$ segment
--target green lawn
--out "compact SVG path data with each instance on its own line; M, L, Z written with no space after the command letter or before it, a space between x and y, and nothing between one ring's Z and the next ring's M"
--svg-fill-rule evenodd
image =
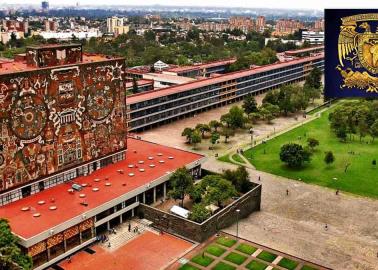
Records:
M232 156L233 160L234 160L240 163L245 164L245 161L241 158L239 154L235 154L233 155Z
M268 262L273 262L277 256L277 255L274 254L267 251L263 251L256 257L258 258Z
M287 258L282 258L284 259L281 259L279 263L278 264L278 265L290 270L294 270L297 267L298 263L298 262L292 260Z
M218 257L222 255L222 254L227 250L216 245L209 245L206 250L206 252L207 252L212 255Z
M232 252L228 254L224 259L228 261L232 262L238 265L240 265L248 258L245 256L241 255L237 253Z
M200 269L190 264L186 264L182 266L178 269L181 270L200 270Z
M247 244L241 243L243 244L241 244L235 249L246 254L250 255L254 253L254 252L258 249L254 247Z
M217 159L220 161L225 162L232 163L230 159L229 160L229 155L228 154L223 156L222 156Z
M360 195L378 198L378 186L377 182L378 168L374 168L372 164L372 159L378 159L378 140L371 144L371 138L365 137L361 144L356 135L352 142L343 143L338 140L330 129L328 118L329 111L325 111L321 117L306 124L283 134L269 141L265 144L261 144L244 152L245 157L259 170L286 177L293 179L315 184ZM311 162L307 164L301 169L291 169L286 166L280 161L279 156L280 149L282 145L291 142L306 145L309 137L315 138L319 140L320 144L316 149L311 159ZM324 162L324 155L325 151L332 151L335 156L335 163L328 167ZM351 164L345 174L344 170L347 164ZM353 151L354 155L347 153ZM369 144L365 143L369 140Z
M224 236L222 236L218 238L216 242L219 244L224 245L222 246L230 247L234 245L237 241L237 240Z
M219 262L216 266L211 269L214 270L234 270L237 268L235 267L230 265L222 262Z
M267 266L267 265L258 261L251 261L250 263L246 265L246 268L250 270L264 270Z
M214 260L214 259L205 255L206 256L202 256L202 254L200 254L196 256L191 259L191 261L205 267L211 264Z
M305 265L300 269L303 270L316 270L318 269L310 266Z

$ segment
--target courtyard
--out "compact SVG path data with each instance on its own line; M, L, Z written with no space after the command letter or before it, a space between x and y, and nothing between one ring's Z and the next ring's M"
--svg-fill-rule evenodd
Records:
M314 264L267 247L259 245L255 243L226 234L222 233L221 235L214 237L204 245L199 246L186 255L185 258L180 260L181 265L175 265L176 269L183 270L203 270L207 269L218 270L261 270L268 269L279 270L283 269L288 270L313 270L328 269L318 265Z

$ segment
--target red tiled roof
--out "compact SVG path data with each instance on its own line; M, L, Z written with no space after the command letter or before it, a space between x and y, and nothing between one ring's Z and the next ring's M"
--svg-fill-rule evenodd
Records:
M85 187L82 191L71 194L67 190L71 188L72 183L64 183L14 202L0 207L0 216L9 220L13 232L24 239L28 239L52 228L64 222L81 215L88 211L93 209L157 179L165 175L167 171L172 172L178 168L203 158L201 155L144 141L129 138L126 159L93 172L91 175L76 178L73 182L81 184L85 183L93 185L90 187ZM30 211L21 211L22 207L31 207ZM87 208L79 203L84 201L88 204ZM49 206L56 206L57 210L49 210ZM33 213L40 213L41 217L33 217ZM96 187L100 188L96 193L91 190ZM40 200L47 202L42 205L37 204ZM86 194L85 198L78 197L81 193ZM144 160L144 164L138 164L139 160ZM122 174L116 171L121 169L125 172ZM100 178L100 182L94 182L95 178ZM105 186L106 181L112 184L110 186ZM143 173L138 170L142 168L146 170ZM149 156L154 157L153 161L148 159ZM134 165L134 168L129 168L130 163ZM150 164L155 164L154 168L149 167ZM128 176L131 172L135 174L134 176ZM164 163L160 163L159 160L164 160ZM171 155L174 159L168 159ZM54 198L54 202L51 202L51 198ZM158 153L163 154L158 157ZM126 182L126 186L122 185Z
M319 55L309 57L301 58L285 62L262 66L255 68L226 74L213 78L204 79L196 81L157 90L150 91L128 96L126 100L126 104L131 104L164 96L193 89L213 84L235 79L246 76L259 73L273 69L276 69L293 65L305 62L319 59L324 58L324 54L320 53Z

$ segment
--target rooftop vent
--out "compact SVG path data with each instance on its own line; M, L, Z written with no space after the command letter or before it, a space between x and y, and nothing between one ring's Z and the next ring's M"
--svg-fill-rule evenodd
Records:
M45 204L45 201L41 200L42 201L38 201L38 205L42 205Z
M33 217L40 217L42 215L40 213L37 213L33 214Z
M52 211L57 209L57 206L50 206L49 209L50 210Z
M74 184L72 185L72 189L73 189L77 191L81 191L82 190L82 186L78 184Z
M99 191L99 188L92 188L92 191L95 192Z
M121 169L117 170L118 173L123 174L125 172Z
M22 206L21 211L29 211L30 209L30 207L23 207Z

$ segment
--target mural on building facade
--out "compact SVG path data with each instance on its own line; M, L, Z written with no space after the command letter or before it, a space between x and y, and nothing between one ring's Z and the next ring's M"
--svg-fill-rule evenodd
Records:
M125 149L125 99L122 79L123 71L123 60L108 60L107 61L35 70L30 72L16 73L0 76L0 191L34 180L96 158Z

